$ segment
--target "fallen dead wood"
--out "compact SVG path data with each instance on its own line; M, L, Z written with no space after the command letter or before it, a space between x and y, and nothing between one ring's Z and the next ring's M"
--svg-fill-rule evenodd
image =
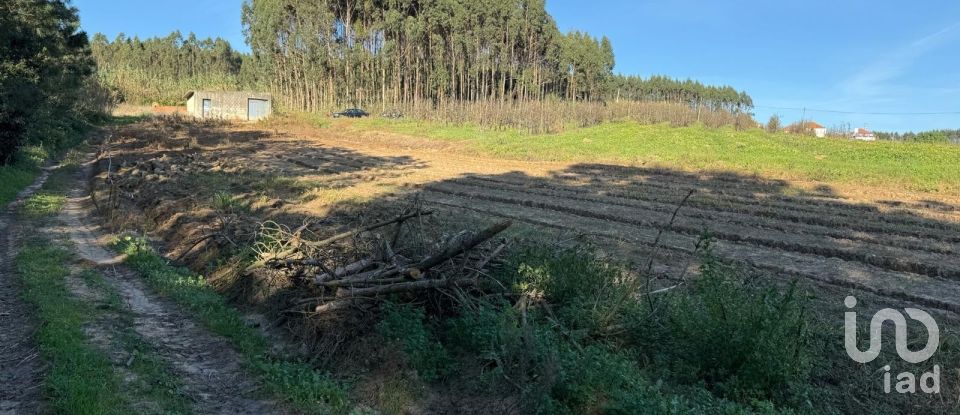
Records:
M316 242L304 241L304 245L312 248L316 248L325 246L341 240L357 236L364 233L393 224L402 222L412 218L429 215L433 213L432 211L419 211L408 214L402 215L396 218L367 226L358 230L344 232Z
M456 238L445 246L441 251L422 260L414 266L406 267L389 265L381 269L360 273L340 280L328 281L320 278L327 274L317 276L316 283L329 287L336 287L369 281L400 276L417 279L422 278L424 273L434 267L466 251L495 236L511 226L513 222L505 221L494 225L474 235L467 235L462 238Z
M376 233L368 237L368 243L358 243L371 252L369 256L332 270L324 268L322 263L336 261L313 258L290 259L272 262L272 265L280 265L293 275L301 275L310 267L319 267L324 271L316 273L311 282L320 289L313 296L295 302L289 312L303 312L303 306L309 306L313 313L324 313L360 305L390 294L413 293L452 287L502 291L502 287L479 277L486 274L484 269L493 264L493 260L506 250L507 245L504 241L493 245L482 245L513 225L509 220L491 225L477 232L462 231L442 238L440 242L434 244L422 258L411 259L399 254L418 251L414 249L393 246L400 240L395 237L389 243ZM315 247L336 239L343 240L394 223L401 223L405 220L422 214L413 213L404 215L357 230L339 234L319 242L298 241L299 245Z
M345 266L336 268L332 273L324 273L315 278L319 282L342 278L342 277L364 271L376 266L376 262L371 259L362 259L362 260L349 264ZM312 265L319 264L319 261L315 260L304 261L308 262Z

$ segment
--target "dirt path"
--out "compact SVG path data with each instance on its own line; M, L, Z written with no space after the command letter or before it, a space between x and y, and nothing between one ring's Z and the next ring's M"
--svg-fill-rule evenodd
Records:
M132 330L155 350L159 358L172 368L183 387L182 391L190 400L196 413L209 414L250 414L283 413L288 412L276 402L259 398L257 382L249 378L241 366L242 358L223 338L212 334L194 322L174 305L152 295L135 273L121 264L122 257L104 248L97 227L90 225L91 204L83 189L83 178L89 171L89 167L80 172L68 197L66 205L59 217L59 228L54 230L68 235L79 255L96 266L112 289L117 292L132 315ZM73 284L79 298L90 297L79 285ZM110 341L94 341L99 344L108 344Z
M0 415L13 414L31 414L41 412L42 408L40 393L40 375L43 369L36 346L33 341L36 326L30 309L21 297L21 286L15 272L15 261L19 237L24 231L16 220L17 210L24 200L38 190L49 176L49 168L39 176L33 184L19 194L15 201L8 205L0 215Z

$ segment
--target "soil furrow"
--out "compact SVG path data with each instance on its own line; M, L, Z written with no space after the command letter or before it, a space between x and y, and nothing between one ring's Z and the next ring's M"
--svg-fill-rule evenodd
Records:
M796 205L775 203L768 198L748 197L728 197L706 188L696 187L697 193L688 201L689 205L707 210L722 211L732 210L759 216L795 222L801 222L831 227L842 227L867 232L890 234L907 237L930 239L953 243L960 243L960 234L957 230L957 225L944 223L929 219L919 219L911 217L906 220L899 220L880 213L873 207L867 210L853 208L861 205L847 205L850 209L804 209ZM634 187L634 191L624 191L631 186L616 186L592 184L588 186L581 183L558 181L572 192L606 195L655 202L678 200L688 192L677 188L659 188L655 185L642 184ZM498 184L554 189L558 185L538 180L523 180L519 181L502 177L470 176L471 178ZM586 191L578 189L591 189Z
M907 252L874 244L855 243L846 240L787 233L762 229L747 229L732 227L722 223L697 222L678 217L671 228L675 231L696 236L707 230L716 238L807 254L857 261L897 271L916 273L937 277L960 278L960 268L954 263L958 260L949 256L911 251ZM666 214L595 203L578 203L572 200L547 197L536 197L526 194L501 190L493 194L482 192L448 183L429 185L430 190L461 196L547 210L554 210L599 219L603 219L626 224L659 228L666 225L669 218Z
M829 227L814 220L790 220L788 215L771 215L770 220L759 219L767 216L753 214L757 211L746 206L731 207L727 210L717 209L705 209L691 197L680 214L686 217L711 220L722 219L730 223L750 227L758 227L761 222L763 227L787 232L800 231L806 234L820 235L899 247L904 249L925 251L933 253L946 254L956 253L960 247L947 243L937 243L888 233L872 234L864 233L852 228L841 227L839 223L832 223ZM575 200L593 202L651 210L663 213L671 213L677 206L659 201L651 201L645 197L625 197L607 192L586 192L543 183L532 183L526 186L496 181L495 182L468 177L452 181L456 183L488 189L495 192L503 189L545 196L555 196Z
M756 177L746 177L734 174L698 174L659 169L650 169L598 164L581 164L572 166L564 172L554 177L559 180L588 182L592 186L596 186L613 184L619 187L642 186L650 186L670 190L679 190L684 193L693 188L727 197L753 199L763 199L780 202L784 205L817 212L825 209L858 210L872 212L876 210L876 206L872 204L850 202L841 197L814 193L803 193L797 196L783 193L791 188L788 182L781 180L773 180ZM928 210L935 210L940 213L955 211L941 207L937 209L918 209L919 212L901 209L897 216L901 219L910 220ZM744 181L752 182L744 185Z
M787 251L766 247L721 240L713 245L714 253L726 260L744 264L782 277L793 278L807 278L818 282L840 287L855 289L953 312L960 312L960 287L953 281L905 272L896 272L857 262ZM559 227L620 241L627 240L639 244L652 244L656 237L656 231L650 227L639 225L626 225L609 220L586 217L559 211L520 209L514 204L477 199L428 190L425 194L428 201L468 209L488 215L528 220L532 223L547 223ZM661 234L660 245L663 249L691 252L696 243L696 237L668 231Z
M723 202L738 202L750 204L761 204L772 208L816 214L827 213L840 216L857 217L866 213L878 214L878 206L868 203L858 202L832 201L825 203L815 195L791 196L780 194L790 189L785 187L772 192L759 190L751 192L745 192L719 187L708 179L692 184L688 182L676 183L650 175L639 175L629 179L624 178L619 181L602 181L602 176L598 177L565 173L560 173L553 176L553 180L568 183L572 186L588 187L596 189L631 189L649 193L654 190L670 195L685 194L692 189ZM922 214L926 211L913 212L901 210L896 211L890 210L877 217L880 221L904 225L937 228L942 222L932 223ZM579 166L574 166L570 169L575 169ZM943 213L939 209L936 213Z

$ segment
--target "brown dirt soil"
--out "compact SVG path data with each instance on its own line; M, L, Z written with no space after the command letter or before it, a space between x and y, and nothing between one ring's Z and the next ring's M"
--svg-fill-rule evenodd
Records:
M219 133L223 136L208 141L216 145L192 150L223 163L234 162L247 172L281 176L303 185L299 195L276 195L285 205L275 213L322 218L346 205L376 202L416 192L424 199L461 215L484 218L509 217L536 227L546 226L594 235L601 245L624 240L649 248L658 230L666 226L673 209L690 189L695 192L665 235L667 251L689 253L702 232L707 229L717 240L717 252L730 260L788 276L800 276L960 312L960 229L960 202L951 198L926 194L815 183L798 183L723 172L691 172L606 165L508 161L457 155L451 144L378 133L346 133L343 122L320 130L287 125L268 132L252 126L233 127ZM256 135L255 142L225 146Z
M798 183L725 172L692 172L610 165L511 161L459 155L454 144L380 133L355 133L339 121L326 129L280 123L268 130L254 125L220 126L199 130L195 127L141 126L125 129L112 156L133 167L120 167L121 190L129 200L148 212L175 254L209 227L215 215L209 208L209 193L197 194L191 188L218 174L222 190L247 197L253 207L265 207L258 215L274 218L311 218L319 222L337 222L330 217L346 211L355 216L361 206L378 206L412 194L455 215L479 220L508 216L534 229L543 227L590 235L597 244L612 247L628 240L636 254L649 253L658 231L666 226L676 205L690 190L694 193L662 238L664 249L657 261L666 273L680 256L690 255L698 237L706 230L717 240L716 251L727 259L790 278L798 276L953 311L960 310L960 202L948 196L817 183ZM211 248L202 243L197 252Z
M653 257L654 273L668 281L697 268L695 245L705 232L714 238L714 253L747 270L782 281L801 279L819 287L819 301L839 306L849 293L897 308L917 304L953 321L960 309L960 197L817 182L801 182L716 171L686 171L618 165L512 161L464 155L455 144L376 132L359 133L349 128L351 121L337 121L325 129L283 122L262 125L204 125L182 120L148 122L116 129L107 150L100 156L92 184L98 203L117 198L107 217L114 230L146 230L159 239L171 258L180 258L197 270L211 270L236 241L203 237L230 228L229 235L251 238L250 223L271 219L294 228L309 220L308 229L323 237L389 216L412 199L437 212L432 218L451 229L508 218L518 223L509 233L521 238L588 241L619 261L644 265ZM228 212L217 211L212 200L215 193L228 194L245 207ZM671 214L690 191L692 195L671 224ZM450 402L454 412L471 409ZM263 295L256 303L271 301Z
M43 367L39 357L39 352L33 341L36 326L32 311L24 302L21 295L22 287L15 273L15 261L19 238L26 230L16 221L16 212L21 203L41 187L49 175L49 170L45 170L33 184L19 194L14 202L10 203L0 214L0 414L30 414L42 412L40 377Z

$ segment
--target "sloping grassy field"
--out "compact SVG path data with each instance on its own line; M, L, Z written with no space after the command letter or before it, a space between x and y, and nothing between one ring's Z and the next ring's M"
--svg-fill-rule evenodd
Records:
M908 190L956 193L960 188L960 146L944 144L895 142L886 141L864 142L829 138L825 139L787 134L769 134L761 130L737 131L731 128L713 129L698 127L672 127L668 125L643 125L632 122L619 122L584 128L572 128L562 133L546 135L531 135L516 131L492 131L470 126L447 126L415 121L394 121L379 119L354 120L352 127L361 130L375 130L460 143L476 153L501 158L528 160L600 162L636 165L658 166L688 170L725 170L791 179L898 186Z

